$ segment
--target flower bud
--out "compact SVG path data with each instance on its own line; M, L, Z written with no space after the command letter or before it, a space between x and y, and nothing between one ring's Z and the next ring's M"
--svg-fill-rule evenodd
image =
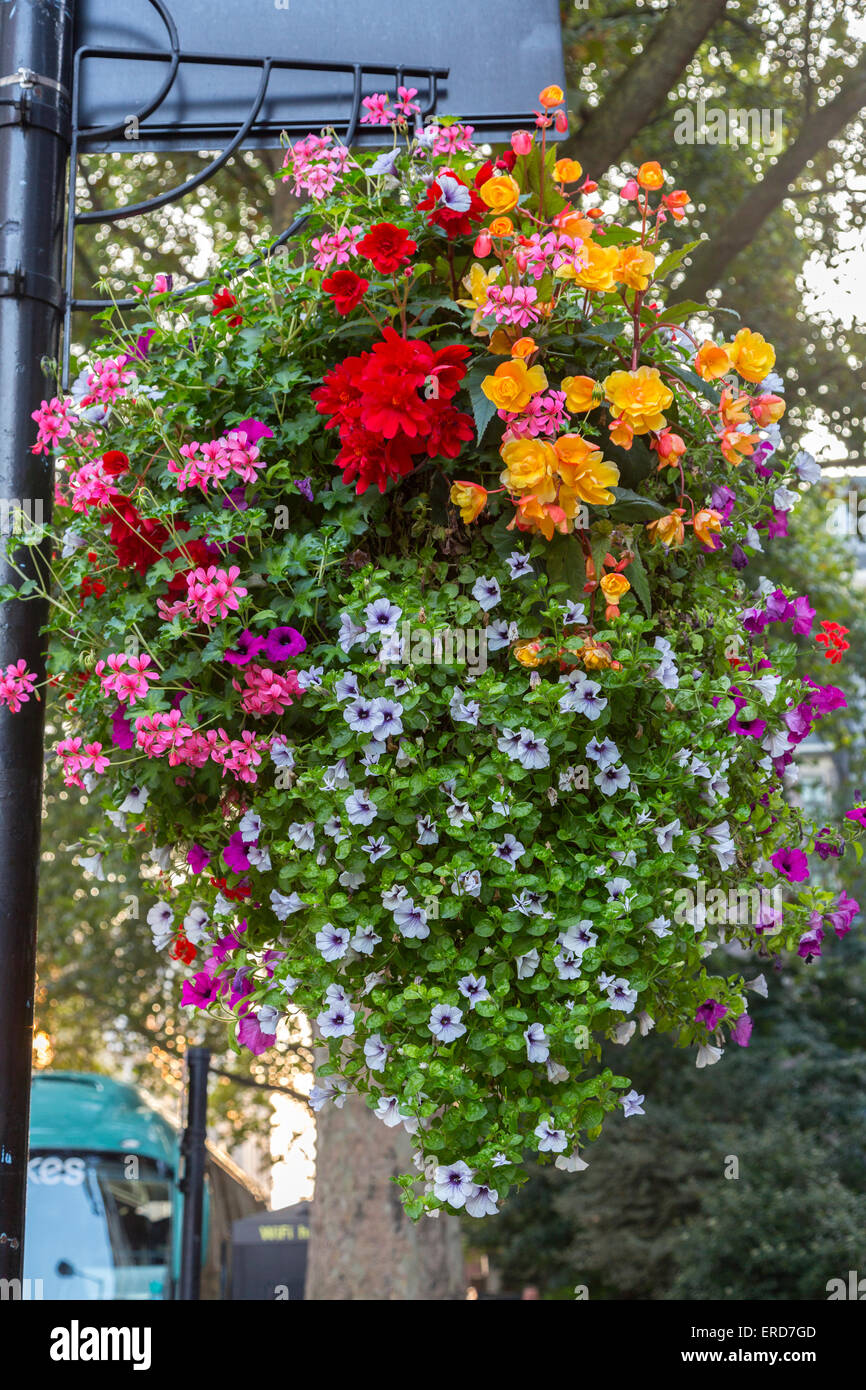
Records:
M485 257L491 254L492 248L492 240L490 236L487 232L480 232L474 241L473 252L478 257Z
M523 156L528 155L531 151L533 146L534 140L533 134L529 131L525 130L514 131L511 137L511 144L515 154Z

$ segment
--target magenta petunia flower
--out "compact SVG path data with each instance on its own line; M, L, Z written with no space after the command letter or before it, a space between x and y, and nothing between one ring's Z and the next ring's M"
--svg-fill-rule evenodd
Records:
M232 836L222 854L222 858L229 869L236 873L242 873L251 867L250 862L247 856L242 834L239 830Z
M222 659L237 665L246 665L265 650L267 639L257 636L248 629L244 629L239 636L235 648L225 652Z
M133 748L135 744L135 734L124 712L123 706L119 704L112 716L112 741L115 746L124 750Z
M741 1047L748 1047L753 1027L753 1022L748 1014L744 1014L736 1020L730 1034L731 1040Z
M260 438L274 438L274 432L262 422L253 418L241 421L231 429L238 432L244 431L248 444L255 444Z
M263 648L264 654L269 662L280 662L289 660L303 652L307 646L306 640L299 631L289 625L270 629L264 641Z
M808 857L802 850L791 847L783 847L775 852L771 857L770 863L790 882L802 882L809 879Z
M187 854L187 861L194 873L200 873L210 862L210 857L202 847L197 844L193 844Z

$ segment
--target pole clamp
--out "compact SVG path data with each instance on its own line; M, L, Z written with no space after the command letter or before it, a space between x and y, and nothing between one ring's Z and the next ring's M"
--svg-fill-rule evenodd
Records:
M58 311L63 309L65 300L63 288L55 278L22 267L19 262L11 271L0 267L0 299L7 298L20 299L27 298L36 300L47 304Z
M11 85L17 85L24 89L38 89L46 86L68 97L69 93L67 88L62 84L51 78L39 75L29 68L21 65L16 73L0 78L0 87Z

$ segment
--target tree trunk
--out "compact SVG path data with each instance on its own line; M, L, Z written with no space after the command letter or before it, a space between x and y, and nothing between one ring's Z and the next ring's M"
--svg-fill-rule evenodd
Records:
M389 1178L412 1170L413 1142L401 1127L387 1128L358 1097L350 1097L341 1111L329 1104L318 1116L316 1177L305 1296L307 1300L459 1300L465 1296L459 1223L452 1217L422 1218L415 1224L403 1212L400 1189Z
M753 241L764 222L784 199L790 187L812 159L857 116L866 104L866 64L854 70L835 98L809 117L799 137L770 168L764 178L750 190L712 239L693 253L690 266L683 280L677 287L678 299L702 301L709 289L720 283L723 273L734 259Z
M617 162L636 136L665 101L670 90L692 58L712 27L724 14L728 0L679 0L659 24L645 48L598 106L589 111L579 130L563 144L558 152L579 159L589 177L599 179L609 167Z

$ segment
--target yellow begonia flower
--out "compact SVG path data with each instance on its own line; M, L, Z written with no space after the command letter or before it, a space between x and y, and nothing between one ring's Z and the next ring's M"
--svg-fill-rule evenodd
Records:
M616 274L616 279L619 283L636 290L642 291L647 289L655 266L655 256L649 251L637 245L622 247L619 252Z
M566 263L554 273L560 278L573 279L576 284L593 291L604 292L611 290L615 287L617 269L619 261L619 250L615 247L604 248L591 240L585 243L583 250L587 264L580 270Z
M463 307L474 309L471 331L475 336L485 336L485 330L478 331L479 325L483 316L482 311L487 301L487 291L490 285L496 282L501 274L501 267L497 266L487 272L480 263L474 262L469 272L463 279L462 283L471 297L456 301Z
M775 349L759 334L745 328L738 332L733 342L725 345L725 349L736 371L743 379L752 383L759 383L772 371L776 360Z
M678 508L669 514L646 524L646 528L652 540L657 541L670 548L679 548L685 541L685 531L682 519L686 509Z
M520 195L520 189L515 179L510 174L498 175L487 180L478 191L483 202L497 214L505 214L517 205Z
M461 517L464 523L469 524L477 518L486 506L488 494L486 490L478 484L456 481L452 486L450 492L450 499L453 505L459 508Z
M528 405L533 396L545 390L548 384L546 374L539 364L528 369L524 360L518 357L499 365L493 374L485 377L481 383L481 391L497 408L518 414Z
M579 501L595 505L607 505L615 501L614 495L607 489L619 483L619 468L603 459L601 450L578 435L566 434L555 440L556 467L560 477Z
M663 412L673 401L673 392L662 380L657 368L643 366L634 371L617 371L609 375L604 382L605 394L617 415L638 434L642 434L663 429L667 423Z
M564 378L561 383L561 390L566 394L565 407L570 413L581 414L586 413L601 401L603 394L600 387L592 378L585 376L577 376Z
M538 438L513 439L501 446L500 453L506 466L500 477L501 482L512 492L532 493L540 503L552 502L556 495L554 472L557 466L557 456L552 445Z

